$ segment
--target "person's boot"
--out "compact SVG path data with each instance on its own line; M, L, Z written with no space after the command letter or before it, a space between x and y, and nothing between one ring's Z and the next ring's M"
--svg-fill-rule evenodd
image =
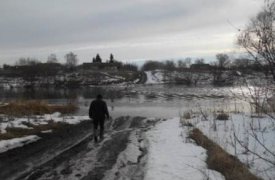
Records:
M94 139L95 140L93 141L98 142L98 138L95 134Z
M94 129L94 141L97 142L98 142L98 130L96 129Z
M100 133L100 140L103 140L104 138L104 132L102 130Z

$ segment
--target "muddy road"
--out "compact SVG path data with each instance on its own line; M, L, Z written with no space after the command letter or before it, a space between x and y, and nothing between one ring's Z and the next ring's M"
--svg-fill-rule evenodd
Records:
M85 121L77 125L62 128L60 131L46 134L38 134L42 138L37 142L0 154L0 179L7 180L29 180L44 179L55 180L64 179L69 180L80 179L84 180L111 179L129 178L130 179L143 179L144 173L143 168L146 162L147 146L147 142L144 133L155 125L161 119L150 119L142 117L131 117L130 116L117 118L106 123L106 127L105 139L95 144L92 138L92 121Z

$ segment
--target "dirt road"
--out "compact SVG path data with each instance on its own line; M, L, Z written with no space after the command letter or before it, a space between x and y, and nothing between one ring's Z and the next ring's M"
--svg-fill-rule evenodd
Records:
M145 131L154 125L158 121L157 119L151 120L141 117L121 117L107 123L107 131L104 140L98 143L94 143L92 137L92 125L91 121L86 121L74 126L67 127L58 132L47 134L40 134L41 140L23 147L9 151L0 155L0 179L18 179L22 180L51 179L79 179L86 180L91 179L96 180L108 177L113 179L117 179L122 176L130 177L130 179L143 179L143 167L146 160L146 146L144 146L146 140L143 135ZM132 154L127 157L127 153L122 154L132 142L131 147L135 149L136 154Z

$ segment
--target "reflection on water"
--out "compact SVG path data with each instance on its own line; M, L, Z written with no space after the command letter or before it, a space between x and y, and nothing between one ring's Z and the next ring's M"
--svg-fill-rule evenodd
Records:
M22 89L1 90L0 99L1 101L5 101L17 99L39 99L46 100L51 103L63 103L68 102L68 100L78 103L80 107L78 114L85 115L87 114L88 108L91 100L95 98L97 94L102 94L108 103L110 112L111 112L112 116L131 115L137 116L164 117L172 117L177 116L184 111L196 110L200 109L207 110L221 110L223 109L232 111L236 110L241 111L248 111L249 109L246 103L242 102L233 96L242 94L241 88L227 87L222 87L218 88L210 87L190 87L175 85L137 85L130 87L118 87L112 86L96 87L73 89L56 89L52 88L48 89L43 88L34 90Z

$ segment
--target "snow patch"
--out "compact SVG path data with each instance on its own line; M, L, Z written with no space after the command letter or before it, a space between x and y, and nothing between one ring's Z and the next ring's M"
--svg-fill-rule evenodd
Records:
M32 129L32 128L27 126L27 123L29 123L33 125L44 125L49 123L49 121L58 122L62 122L70 124L78 124L82 122L83 121L89 120L91 119L87 116L62 116L61 113L57 112L52 114L47 114L40 116L36 116L19 118L15 118L11 120L7 119L9 118L5 116L2 117L3 121L1 122L0 123L0 133L6 133L6 128L10 127L15 128Z
M163 83L163 76L162 72L158 71L146 71L147 80L145 84L159 84Z
M41 131L41 133L52 133L54 131L52 130L44 130L46 131Z
M40 139L41 138L35 135L31 135L29 136L22 137L20 138L16 138L8 140L4 140L0 141L0 153L2 153L15 148L21 147L28 144L32 143Z
M263 178L264 179L274 179L275 177L274 165L272 165L246 150L246 146L247 147L252 150L256 153L265 158L275 162L274 158L275 150L275 126L274 121L268 117L257 117L251 118L251 115L241 114L230 114L230 119L226 121L215 121L213 115L208 115L208 121L202 121L200 115L188 122L195 122L196 126L207 136L222 147L225 150L229 153L237 157L245 164L247 165L254 174ZM261 146L259 142L263 143L265 147ZM244 145L241 146L237 139ZM266 148L272 151L268 152L265 148Z

